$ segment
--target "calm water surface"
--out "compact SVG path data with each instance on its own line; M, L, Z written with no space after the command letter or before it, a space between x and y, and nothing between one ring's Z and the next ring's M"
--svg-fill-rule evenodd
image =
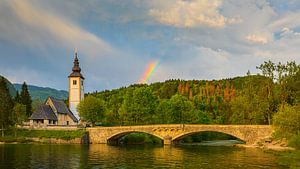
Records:
M0 146L0 168L2 169L25 168L23 169L36 168L91 168L95 169L100 168L134 169L149 168L169 168L206 169L218 169L241 168L245 169L258 168L287 168L287 166L279 165L278 159L279 157L270 153L266 153L259 149L251 148L223 147L199 146L178 146L174 147L168 146L162 147L164 146L110 146L102 144L98 145L57 145L35 144L4 144Z

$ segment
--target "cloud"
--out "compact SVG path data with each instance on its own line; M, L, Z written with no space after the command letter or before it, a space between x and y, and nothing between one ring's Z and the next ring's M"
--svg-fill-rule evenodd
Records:
M270 23L269 26L272 30L276 30L281 29L285 27L295 27L300 26L300 17L299 19L300 12L298 11L294 12L287 12L279 16L278 17L278 18Z
M76 47L80 49L80 52L86 54L87 56L94 57L100 54L107 53L111 53L114 49L106 42L94 34L85 30L68 20L62 18L53 14L44 12L43 10L36 7L28 1L24 0L20 1L18 0L14 0L9 2L12 10L16 15L20 21L27 25L30 29L39 30L35 33L31 32L33 36L29 42L26 43L30 43L36 40L45 44L52 40L54 44L72 49ZM47 34L47 39L41 40L39 36L45 37ZM39 37L34 40L34 36Z
M23 79L31 83L44 85L48 83L59 88L67 88L66 79L68 74L71 70L73 58L73 49L78 47L80 64L83 74L86 78L86 91L116 88L134 83L140 78L149 60L161 59L161 63L151 78L149 82L162 81L172 78L193 79L214 79L243 75L249 70L255 73L255 67L265 60L282 61L293 60L300 61L300 42L299 29L300 25L299 8L292 8L296 10L284 9L273 4L273 0L231 0L227 1L217 0L155 0L151 1L137 0L122 1L118 0L85 1L77 0L71 1L9 0L0 0L0 49L2 53L0 65L0 72L16 80ZM19 71L18 67L26 67ZM33 77L25 76L30 73ZM278 5L283 4L278 1Z
M268 43L268 39L266 37L259 35L252 34L247 36L246 35L246 39L252 42L263 44L264 44Z
M164 24L179 27L190 27L203 26L212 27L216 28L223 27L227 24L237 22L241 20L232 18L227 18L220 14L219 9L221 8L222 2L219 0L191 0L193 1L188 0L182 1L184 0L177 0L176 3L170 4L163 7L153 8L149 10L149 15L153 17L155 21Z
M234 74L237 67L231 67L232 61L231 54L226 51L220 50L214 50L210 48L202 47L191 47L184 52L185 53L180 53L174 58L171 60L177 60L172 62L163 60L157 68L150 80L150 82L161 81L172 79L215 79L224 78Z

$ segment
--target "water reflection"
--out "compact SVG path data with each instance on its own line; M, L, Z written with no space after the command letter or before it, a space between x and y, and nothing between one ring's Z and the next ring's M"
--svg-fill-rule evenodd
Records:
M259 149L228 147L187 146L177 146L175 147L169 146L108 146L103 144L95 145L61 145L17 144L12 144L8 145L0 145L0 169L23 168L286 168L287 166L278 165L278 157L269 153L265 153Z

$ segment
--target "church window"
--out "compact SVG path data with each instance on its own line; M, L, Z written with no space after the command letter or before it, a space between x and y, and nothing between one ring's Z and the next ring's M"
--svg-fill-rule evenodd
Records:
M76 85L77 83L77 81L75 80L73 80L73 85Z

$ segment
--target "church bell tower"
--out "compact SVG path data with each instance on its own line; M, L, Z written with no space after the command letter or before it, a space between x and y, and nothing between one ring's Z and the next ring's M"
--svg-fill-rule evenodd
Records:
M75 52L74 64L72 69L72 73L68 76L69 80L69 108L77 119L80 120L79 115L76 109L81 100L83 100L84 96L84 78L81 73L81 69L79 66L79 61L77 56L77 52Z

